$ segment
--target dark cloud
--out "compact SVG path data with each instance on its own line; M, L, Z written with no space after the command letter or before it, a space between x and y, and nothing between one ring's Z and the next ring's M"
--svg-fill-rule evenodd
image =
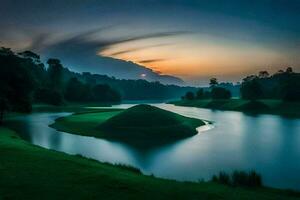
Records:
M149 59L147 60L141 60L136 62L144 64L149 63L158 62L168 60L166 59Z
M107 27L102 27L95 29L83 32L76 35L71 36L64 39L56 42L52 44L47 44L46 39L50 37L50 35L42 34L34 38L33 38L31 47L28 49L39 51L43 49L50 48L70 48L76 46L80 46L84 49L85 48L89 48L89 50L97 51L100 50L109 49L111 46L121 44L126 42L130 42L149 39L167 37L180 36L178 35L190 34L191 32L184 31L162 32L153 33L135 36L127 37L123 37L112 39L106 39L107 37L103 32L114 27L115 26L109 26ZM124 52L116 52L114 55L120 54L132 51L136 51L142 49L162 46L169 45L167 44L154 44L156 45L151 45L134 49L125 50ZM99 35L101 38L94 39L91 37L94 35Z
M108 56L116 56L124 54L138 51L147 49L155 47L167 46L173 44L171 43L168 43L164 44L159 44L144 46L142 47L132 48L120 51L109 54Z

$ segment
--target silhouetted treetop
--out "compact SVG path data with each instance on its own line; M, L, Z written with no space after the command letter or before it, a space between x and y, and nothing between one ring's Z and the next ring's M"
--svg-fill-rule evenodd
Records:
M209 85L212 87L216 86L218 83L217 78L211 78L210 81Z

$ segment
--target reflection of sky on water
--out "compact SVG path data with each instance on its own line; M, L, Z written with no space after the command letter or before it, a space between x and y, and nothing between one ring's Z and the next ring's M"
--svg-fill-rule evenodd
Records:
M299 159L300 153L300 120L285 118L279 116L267 115L259 115L253 116L244 114L239 112L225 111L212 111L207 109L180 107L164 104L154 104L157 106L186 116L209 120L214 122L213 125L208 125L197 130L201 133L189 138L167 145L148 150L137 149L122 143L109 141L95 138L62 133L48 127L57 117L67 115L70 113L34 113L28 116L20 117L17 126L23 134L24 138L35 144L48 148L72 154L79 154L102 161L114 163L123 163L132 165L141 169L147 174L153 174L157 176L181 180L197 180L203 178L208 179L214 174L222 170L230 171L236 169L243 170L254 169L263 175L263 179L266 184L277 187L292 188L300 189L300 173L299 175L300 163ZM115 106L125 108L132 106L131 104Z

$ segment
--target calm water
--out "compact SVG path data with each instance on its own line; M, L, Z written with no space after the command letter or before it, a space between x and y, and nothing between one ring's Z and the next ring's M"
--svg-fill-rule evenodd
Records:
M153 174L156 176L180 180L190 180L209 179L212 175L224 170L229 172L235 169L244 170L254 169L262 174L265 185L283 188L292 188L300 190L300 119L293 119L270 115L259 115L253 116L244 114L239 112L223 111L215 111L204 109L185 107L180 107L164 104L153 104L159 107L168 110L187 116L197 118L213 121L214 125L208 125L199 129L196 136L150 150L146 150L136 149L125 144L89 137L74 135L57 131L48 127L57 117L68 115L70 113L36 113L26 116L22 116L18 118L18 124L14 126L21 132L23 137L34 144L47 148L65 152L71 154L79 154L102 161L114 163L125 163L139 168L146 174ZM121 107L126 108L133 105L124 104L116 107Z

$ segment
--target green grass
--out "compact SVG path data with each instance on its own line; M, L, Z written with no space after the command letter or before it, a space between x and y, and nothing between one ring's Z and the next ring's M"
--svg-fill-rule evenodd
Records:
M271 114L284 115L292 117L300 117L300 102L286 102L279 100L274 100L266 99L258 100L254 103L248 100L239 99L221 100L215 100L208 99L204 100L184 100L169 102L172 104L180 106L197 107L202 108L206 108L222 110L229 110L256 113Z
M97 131L97 127L102 123L112 117L122 112L124 110L120 109L113 109L107 108L109 109L98 109L93 111L87 112L79 112L69 116L56 119L55 123L49 126L51 127L61 131L67 132L80 135L97 137L100 138L104 138L108 136L103 132L98 130Z
M75 134L122 141L137 147L152 147L166 143L172 142L177 139L191 136L197 133L196 128L205 124L202 120L186 117L148 105L138 105L140 106L135 106L126 110L108 109L96 110L92 112L82 113L76 113L70 116L60 118L55 121L55 123L50 126L58 130Z
M241 200L246 199L266 200L271 199L299 199L299 193L262 187L253 189L240 187L232 187L210 182L191 183L187 182L179 182L151 177L142 175L133 170L98 162L93 160L41 148L30 144L21 139L11 130L4 128L0 128L0 199L38 199L36 200L61 199L134 199L202 199L206 200L223 199L233 200L237 199Z
M58 106L51 105L45 104L34 104L32 108L33 110L33 112L83 112L96 110L97 107L109 107L112 105L102 104L87 104L89 103L83 104L73 104L69 103L69 104Z
M98 129L113 135L118 138L127 138L129 137L137 139L146 140L146 139L163 140L163 139L170 140L187 137L197 134L196 128L200 126L205 124L202 120L191 118L185 117L175 113L158 108L153 106L147 105L137 105L126 110L117 115L114 116L98 126Z

